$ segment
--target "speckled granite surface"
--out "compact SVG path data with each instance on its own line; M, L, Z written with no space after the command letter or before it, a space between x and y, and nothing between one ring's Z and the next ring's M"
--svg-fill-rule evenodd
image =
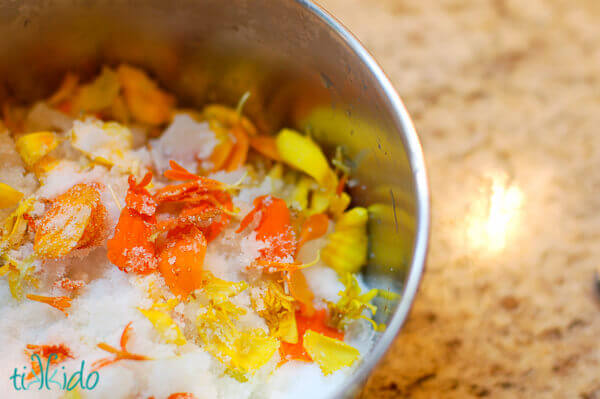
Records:
M365 398L459 398L480 397L509 398L600 398L600 305L593 292L592 275L600 259L600 2L596 0L382 0L324 0L320 1L361 39L387 72L412 115L424 147L432 191L432 233L427 271L410 318L382 366L374 373L365 393Z

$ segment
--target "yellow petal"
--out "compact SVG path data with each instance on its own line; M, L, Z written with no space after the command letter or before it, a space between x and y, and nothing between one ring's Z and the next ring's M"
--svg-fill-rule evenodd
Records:
M34 249L37 255L43 258L55 258L60 257L68 253L75 248L82 237L92 212L91 207L80 205L72 208L64 217L60 215L55 215L57 222L61 224L55 228L37 231L34 245Z
M8 279L9 289L13 298L19 301L23 298L24 292L23 283L23 279L20 278L20 273L18 270L10 268L8 275Z
M180 302L178 298L171 298L165 302L157 303L152 304L152 308L156 310L169 311L173 310Z
M76 387L72 390L70 391L67 390L60 399L83 399L81 392L78 386L74 386Z
M278 134L276 138L277 149L283 160L285 162L294 168L302 171L312 177L323 187L328 190L335 188L337 179L320 147L310 138L290 129L282 129Z
M91 83L81 86L74 99L73 104L73 108L76 113L83 111L100 111L112 105L118 95L120 90L120 86L117 74L111 68L104 67L100 75Z
M295 312L289 312L284 315L280 321L278 329L275 336L280 337L282 341L287 343L294 344L298 343L298 333Z
M10 186L4 183L0 183L0 209L3 209L15 206L20 201L23 196L22 192L16 190Z
M343 214L341 218L336 222L336 230L345 230L350 229L357 228L361 229L365 227L368 220L368 213L366 209L362 207L356 207Z
M246 373L252 373L270 360L279 347L279 340L272 336L267 336L263 330L257 329L241 332L235 322L239 316L246 313L245 309L234 304L228 299L247 287L246 282L236 283L221 280L209 274L208 280L203 289L209 300L208 306L204 306L197 319L197 329L200 340L203 344L203 348L228 367L227 374L241 381L247 380Z
M340 217L350 204L351 198L349 194L343 191L340 195L334 195L330 200L329 206L329 210L335 221Z
M279 347L279 340L273 337L266 336L262 330L250 330L252 331L242 333L236 341L234 346L235 350L232 356L231 367L244 372L252 372L257 370L269 361L273 356Z
M228 129L239 124L251 137L257 134L255 126L249 119L244 116L239 114L236 110L222 105L214 104L206 106L203 110L203 117L208 120L217 121L224 127Z
M311 330L307 330L304 335L303 340L303 346L309 355L319 366L325 375L327 375L339 370L342 368L351 366L357 360L360 355L359 351L351 346L346 344L342 341L332 338L326 336Z
M163 311L154 309L143 309L137 308L153 325L164 340L168 343L178 345L182 345L186 344L186 340L178 325L173 320L170 315Z
M244 280L236 283L220 279L207 272L207 280L202 290L209 299L215 302L222 302L238 294L246 289L248 285Z
M43 182L46 175L50 172L57 166L59 165L60 161L50 155L47 155L35 164L33 171L38 179Z
M17 300L19 301L23 298L25 282L32 286L37 286L37 281L33 275L35 268L33 264L34 258L32 257L23 261L14 260L5 254L3 257L5 264L1 269L1 275L7 275L7 279L11 295Z
M57 147L58 143L58 138L53 132L37 132L24 135L18 138L16 142L16 148L26 165L31 168L39 161Z
M366 209L361 207L355 207L342 215L336 223L334 232L329 235L327 245L321 250L321 257L326 264L340 273L347 272L353 273L359 271L362 266L366 263L368 246L368 239L366 227L368 220L368 213Z
M309 215L317 214L326 212L330 205L330 201L332 197L332 193L319 190L315 190L312 194L310 207L308 211Z
M269 177L274 180L282 179L283 175L283 165L280 163L275 163L269 171L268 174Z
M313 184L314 180L306 176L302 176L299 180L295 185L291 200L291 206L296 209L300 211L306 210L308 203L309 192Z
M30 210L34 202L34 198L30 197L20 202L16 210L5 219L3 227L2 237L0 241L0 250L6 251L7 250L17 246L20 243L24 236L27 228L27 224L23 216L26 213Z
M129 123L130 117L129 110L127 107L124 97L121 94L114 99L109 111L110 117L109 118L124 124Z

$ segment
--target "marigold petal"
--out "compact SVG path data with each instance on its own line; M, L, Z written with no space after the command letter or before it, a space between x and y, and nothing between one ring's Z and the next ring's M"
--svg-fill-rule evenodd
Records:
M0 209L10 208L18 204L23 197L23 193L19 191L4 183L0 183Z
M192 292L202 286L203 278L203 264L206 251L207 242L201 231L193 227L179 232L176 231L169 233L165 244L159 255L158 268L166 283L174 294L183 296L185 299Z
M332 338L311 330L305 332L303 339L303 345L309 355L319 366L325 375L330 374L342 368L351 366L360 356L360 352L356 349L340 340Z
M33 168L35 164L48 154L58 146L58 138L53 132L37 132L35 133L31 133L20 136L16 141L15 145L24 162L29 168Z

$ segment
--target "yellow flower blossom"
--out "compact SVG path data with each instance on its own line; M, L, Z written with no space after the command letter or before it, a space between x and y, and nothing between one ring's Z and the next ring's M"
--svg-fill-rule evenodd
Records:
M267 336L262 330L256 329L245 331L241 331L237 328L235 323L239 316L246 314L244 309L232 303L229 299L238 294L246 288L246 284L228 282L209 275L208 280L203 290L209 301L208 305L203 306L197 320L197 327L200 341L203 343L204 349L228 367L228 374L241 381L245 380L245 375L254 372L270 360L279 347L279 342L276 338Z
M379 325L370 318L363 314L368 309L374 316L378 308L370 303L379 292L377 289L373 289L363 294L355 276L350 273L345 273L342 277L342 282L345 287L344 291L339 292L340 298L337 303L328 302L329 316L329 324L340 331L345 329L348 324L355 320L360 318L368 321L377 332L385 329L385 325Z
M298 343L298 334L295 313L295 299L285 294L282 287L277 283L273 281L267 281L261 293L259 298L252 297L252 304L254 308L265 320L271 332L271 336L279 338L283 341L293 344Z

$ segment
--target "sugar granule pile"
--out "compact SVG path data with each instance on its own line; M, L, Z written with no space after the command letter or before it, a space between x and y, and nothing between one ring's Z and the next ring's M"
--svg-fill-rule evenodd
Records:
M261 133L243 113L243 102L235 109L213 103L199 110L177 109L175 97L160 88L145 72L127 64L113 69L105 66L95 79L82 83L75 74L68 74L54 95L28 107L6 104L0 129L0 211L2 219L0 282L0 339L0 396L64 398L292 398L325 396L348 378L383 326L371 320L377 309L371 302L380 292L366 289L358 273L367 260L367 208L353 207L345 185L352 177L339 150L333 163L310 137L289 128L272 135Z

